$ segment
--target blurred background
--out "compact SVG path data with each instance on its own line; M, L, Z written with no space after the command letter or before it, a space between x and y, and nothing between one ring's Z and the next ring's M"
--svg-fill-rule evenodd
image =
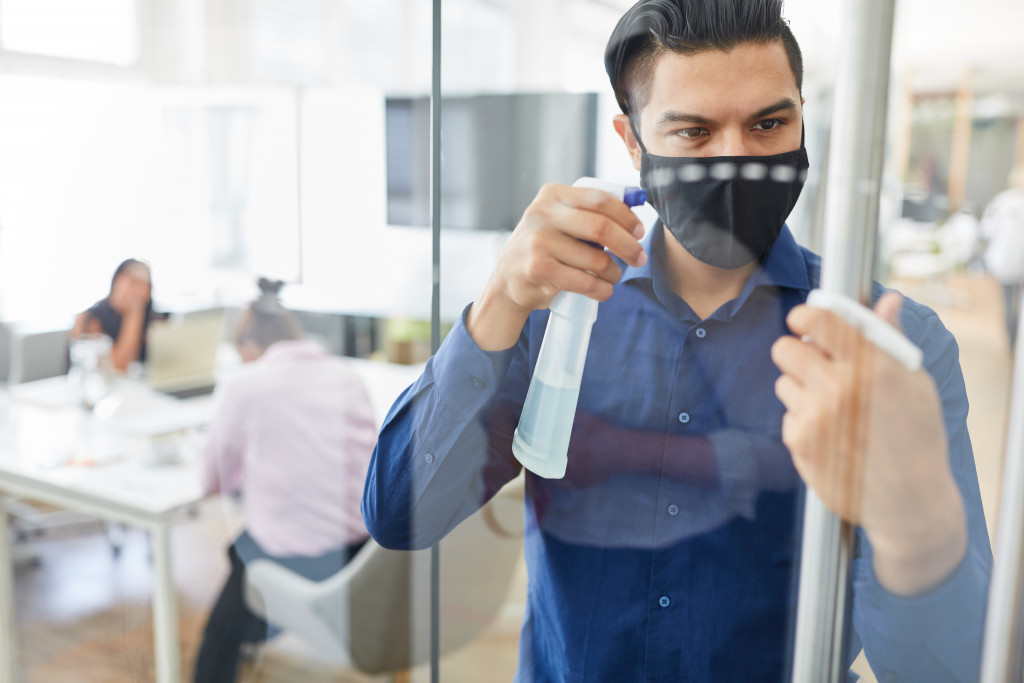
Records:
M432 264L428 206L431 7L421 0L0 0L0 378L18 383L66 372L64 341L76 315L106 293L114 266L131 256L151 265L154 306L173 316L208 310L236 311L252 299L258 275L285 281L281 299L333 354L403 364L423 363L430 354ZM937 310L959 341L972 409L970 422L990 530L995 533L1012 361L1004 309L1017 284L985 261L993 232L982 219L995 197L1009 187L1012 169L1024 165L1024 5L1017 0L901 0L897 7L880 223L879 278ZM610 124L617 109L602 66L603 46L628 0L443 0L440 324L446 329L481 289L505 240L541 183L588 175L635 183L636 176ZM149 624L151 573L145 538L128 528L119 557L111 557L104 533L45 534L33 540L36 562L16 569L18 650L23 681L151 680L152 636L131 637ZM843 3L787 0L784 11L805 54L806 136L812 174L789 224L803 245L821 250L824 179L836 58L844 41ZM226 571L224 510L208 503L174 527L174 567L181 614L181 653L186 676L206 611ZM512 680L525 591L525 569L520 564L483 636L443 660L443 681ZM243 672L254 680L373 680L301 649L272 643Z

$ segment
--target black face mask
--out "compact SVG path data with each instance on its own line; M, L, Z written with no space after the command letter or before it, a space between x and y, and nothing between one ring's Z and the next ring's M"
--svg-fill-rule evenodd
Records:
M634 126L633 131L641 150L641 185L647 192L648 199L669 231L690 254L704 263L726 269L738 268L762 257L773 245L798 198L807 175L808 163L807 154L802 142L799 150L771 156L664 157L648 154Z

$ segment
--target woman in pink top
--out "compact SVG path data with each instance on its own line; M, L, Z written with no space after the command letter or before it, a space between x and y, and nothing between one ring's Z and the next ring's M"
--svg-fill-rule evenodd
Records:
M258 558L269 558L313 580L322 580L336 573L368 539L359 509L364 479L377 434L368 394L357 376L340 357L330 355L316 343L305 339L295 318L279 304L277 295L282 283L260 280L261 296L243 315L233 339L246 365L218 391L218 405L205 455L204 483L207 493L242 493L246 529L228 550L232 570L207 623L195 668L195 681L235 681L241 644L260 642L266 638L268 624L248 610L244 601L244 564Z

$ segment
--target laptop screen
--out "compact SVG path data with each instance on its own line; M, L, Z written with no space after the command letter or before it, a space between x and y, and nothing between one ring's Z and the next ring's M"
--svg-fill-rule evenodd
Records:
M192 312L178 316L173 316L166 321L153 323L149 326L147 342L146 382L155 390L178 395L201 393L212 390L215 380L217 350L223 336L223 313L220 309Z

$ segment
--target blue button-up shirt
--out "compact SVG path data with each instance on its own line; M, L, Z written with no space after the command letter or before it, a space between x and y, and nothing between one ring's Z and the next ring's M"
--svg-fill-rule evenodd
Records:
M798 246L786 228L737 297L703 320L671 290L660 262L666 234L658 225L644 239L649 262L641 267L626 267L612 297L600 305L582 382L564 480L548 480L526 473L525 550L530 578L517 681L784 681L794 626L803 486L781 441L782 406L773 393L779 372L770 359L770 345L787 330L783 319L819 282L819 258ZM510 445L548 320L546 311L532 313L515 348L500 352L482 352L459 321L420 378L395 403L382 429L367 478L363 502L363 517L377 542L392 548L417 548L432 545L520 471ZM906 335L919 346L942 399L952 469L966 503L970 546L963 562L941 586L915 599L892 595L879 585L871 569L871 546L861 533L851 574L854 599L851 658L862 644L876 674L911 681L973 680L977 675L991 555L966 423L967 400L955 342L932 311L907 299L901 318Z

